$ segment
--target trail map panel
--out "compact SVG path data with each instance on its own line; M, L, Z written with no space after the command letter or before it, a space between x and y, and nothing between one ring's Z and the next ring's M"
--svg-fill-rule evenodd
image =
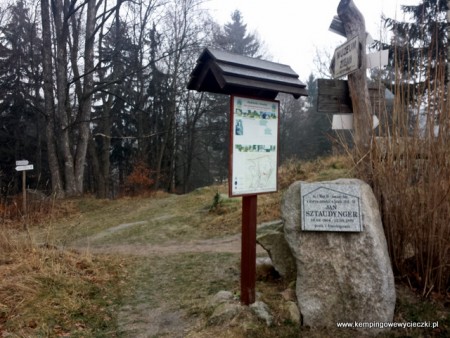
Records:
M230 152L231 156L229 184L230 196L239 196L273 192L277 191L278 145L279 107L279 102L275 101L255 99L242 97L232 96L231 101L231 147Z

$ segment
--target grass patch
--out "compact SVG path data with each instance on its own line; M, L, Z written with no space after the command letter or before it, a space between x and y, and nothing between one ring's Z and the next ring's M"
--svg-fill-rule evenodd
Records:
M115 308L121 301L121 294L119 286L124 283L126 276L126 270L119 258L93 257L75 252L63 251L52 248L43 248L30 246L21 250L17 246L14 251L3 252L3 264L0 264L0 335L5 336L12 333L24 337L52 337L68 335L74 337L115 336L113 332L117 332Z
M132 242L159 243L184 236L188 239L194 239L198 232L192 231L191 223L196 227L202 220L203 216L207 216L207 208L210 197L210 191L206 190L203 192L190 195L180 196L165 194L161 194L156 197L144 198L123 198L119 200L97 200L93 198L79 199L64 202L60 204L70 203L72 211L71 216L46 223L42 226L32 229L37 242L44 242L53 243L59 246L65 246L77 240L81 241L102 231L124 224L145 222L104 236L98 241L108 244L114 244L125 240ZM160 234L155 237L155 233Z

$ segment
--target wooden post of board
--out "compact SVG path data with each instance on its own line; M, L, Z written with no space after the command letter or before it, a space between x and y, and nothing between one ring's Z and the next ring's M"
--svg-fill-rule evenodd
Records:
M257 195L251 195L247 196L243 196L242 203L242 227L241 250L241 293L240 297L241 303L248 305L255 302L256 267L256 234L257 212Z
M27 212L27 208L26 191L26 171L22 171L22 184L23 192L22 190L23 196L23 215L26 216Z
M352 102L353 112L354 117L353 124L355 136L355 148L359 155L363 156L369 152L372 129L372 110L366 76L367 60L365 50L366 41L365 22L363 16L352 0L341 0L337 8L338 15L343 24L348 39L358 36L361 47L361 68L358 70L348 75L348 80L349 90Z

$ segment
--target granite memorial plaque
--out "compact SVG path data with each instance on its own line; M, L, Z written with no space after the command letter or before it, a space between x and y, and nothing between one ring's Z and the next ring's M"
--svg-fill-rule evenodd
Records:
M323 184L319 183L301 183L301 229L304 231L322 231L345 232L360 232L363 230L361 208L361 194L359 185L327 184Z

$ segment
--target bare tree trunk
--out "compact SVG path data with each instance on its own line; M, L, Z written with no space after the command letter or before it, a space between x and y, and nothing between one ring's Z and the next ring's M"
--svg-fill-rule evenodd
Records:
M97 144L93 139L89 145L89 153L94 162L92 166L97 168L93 171L97 182L97 196L100 198L108 198L110 191L110 169L111 163L110 159L112 119L112 110L114 103L114 95L110 93L109 94L103 93L101 97L102 101L102 105L101 116L98 127L100 140ZM97 73L101 82L105 84L108 80L105 77L105 71L102 66L103 54L102 46L105 34L102 25L100 32L98 42L98 50L99 68ZM116 40L120 36L119 32L120 26L119 13L122 0L116 0L115 18ZM114 82L114 80L120 77L122 73L117 65L117 53L114 53L113 60L113 69L112 74L115 77L108 81ZM104 10L102 16L102 21L105 22L107 18L106 17L108 2L103 2ZM119 46L118 41L114 45Z
M191 95L189 95L186 101L186 119L186 123L183 129L186 133L185 150L185 157L183 181L183 192L188 193L191 186L192 165L194 158L194 154L197 143L197 123L203 114L202 110L202 106L204 95L203 91L192 109L189 109L191 99ZM192 110L192 115L188 114L190 110Z
M175 191L176 179L176 174L177 124L177 119L178 107L177 98L179 94L178 81L182 66L182 59L183 53L189 45L190 24L191 16L197 3L196 1L184 0L171 9L168 16L171 29L168 33L172 44L171 49L171 54L169 62L170 86L169 103L166 128L164 140L161 150L160 156L158 161L157 174L161 172L162 159L165 151L173 151L167 156L170 156L169 161L170 167L168 168L169 180L169 188L172 192ZM159 184L158 177L156 183ZM168 148L172 145L172 149Z
M99 157L98 157L95 145L95 141L93 139L89 141L88 150L90 161L90 165L92 168L93 175L95 180L94 187L97 192L97 197L101 198L105 198L106 183L104 177L101 173L101 169Z
M94 51L96 10L95 0L88 0L87 11L85 41L84 66L84 78L83 93L80 104L79 135L75 160L75 175L76 193L80 196L83 192L84 171L86 159L87 149L90 136L90 130L89 126L91 115L93 87Z
M73 158L71 150L71 145L69 133L69 119L68 114L70 110L68 92L68 80L67 76L68 72L67 61L67 41L69 32L68 21L66 16L69 7L67 0L56 0L52 2L53 17L55 25L56 41L56 97L57 101L56 110L56 115L58 119L57 128L59 128L58 139L58 143L63 157L64 165L65 191L68 196L72 196L76 194L76 190Z
M54 95L53 90L54 84L52 74L52 54L50 21L49 4L48 0L42 0L41 5L43 48L42 52L43 64L44 92L44 103L46 119L46 137L48 157L49 167L51 174L52 193L59 198L64 196L64 191L60 174L58 161L57 150L55 144L55 137L54 132L55 124Z
M161 185L161 181L162 169L163 160L166 150L166 146L168 142L167 139L168 139L170 135L169 131L164 132L164 140L160 146L158 155L157 160L155 172L155 185L154 183L155 191L159 189ZM167 126L167 130L171 129L171 126Z
M337 9L338 15L342 22L348 39L358 36L361 49L361 68L348 76L349 88L353 109L355 141L355 145L358 155L363 156L367 154L370 148L370 144L372 133L372 110L366 77L366 70L367 64L365 51L366 39L365 23L364 18L352 0L341 0Z
M447 0L447 68L446 70L447 74L446 78L448 94L450 94L450 85L449 87L450 81L450 0Z

